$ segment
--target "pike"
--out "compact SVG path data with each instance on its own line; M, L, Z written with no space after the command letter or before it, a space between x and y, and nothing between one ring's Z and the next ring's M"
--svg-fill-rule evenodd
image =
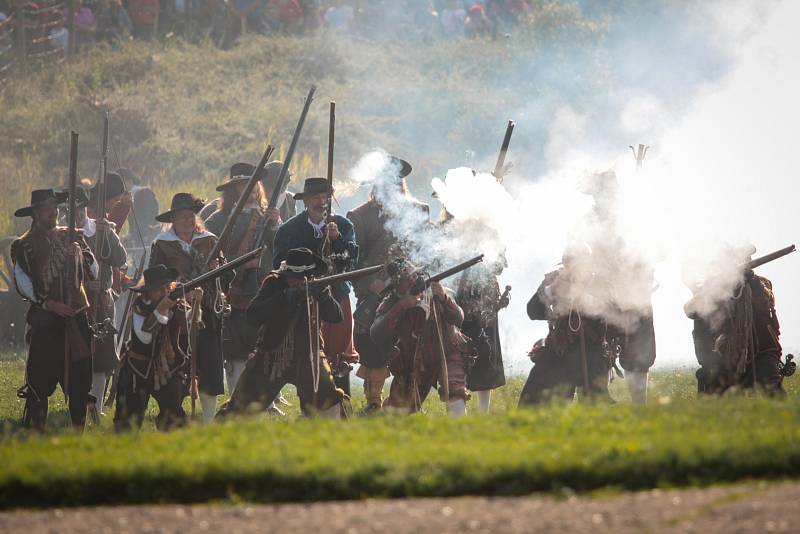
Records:
M776 251L754 259L746 263L742 266L743 270L752 270L756 268L781 258L796 251L796 246L793 244Z
M263 177L266 165L275 149L269 144L239 197L224 226L213 249L207 258L207 264L210 264L226 247L227 242L238 218L257 184Z
M509 147L515 124L514 120L509 120L507 126L507 127L498 157L493 174L497 180L502 183L503 179L502 173L505 165L505 160Z

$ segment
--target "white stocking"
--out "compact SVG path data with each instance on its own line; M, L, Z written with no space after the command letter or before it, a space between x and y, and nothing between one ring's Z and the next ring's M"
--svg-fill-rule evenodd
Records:
M92 375L92 382L90 394L96 398L96 410L98 415L102 413L103 402L103 398L105 390L106 380L106 374L94 372Z
M203 413L203 424L207 424L211 422L214 418L216 413L216 409L217 395L211 395L206 393L200 392L199 396L202 409Z
M341 419L341 405L342 404L338 403L333 406L327 409L320 412L320 416L325 419L337 420Z
M449 414L455 417L466 416L466 401L463 399L458 399L449 402Z
M477 398L477 405L479 413L487 413L489 412L492 393L492 390L475 391Z
M246 365L246 361L232 361L230 365L230 372L226 372L226 377L228 382L228 386L229 394L232 395L235 388L244 370Z
M632 400L634 404L644 405L646 402L648 372L630 371L625 371L625 378Z

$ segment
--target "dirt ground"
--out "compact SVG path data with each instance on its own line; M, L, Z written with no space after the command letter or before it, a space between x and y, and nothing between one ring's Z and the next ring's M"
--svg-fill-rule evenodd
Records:
M59 532L103 533L208 531L229 534L241 532L345 532L350 534L374 532L612 532L699 532L800 532L800 483L766 484L750 484L702 489L639 492L595 497L573 497L562 499L538 496L507 498L474 497L355 501L303 504L256 505L168 505L57 509L38 511L19 510L0 513L0 532Z

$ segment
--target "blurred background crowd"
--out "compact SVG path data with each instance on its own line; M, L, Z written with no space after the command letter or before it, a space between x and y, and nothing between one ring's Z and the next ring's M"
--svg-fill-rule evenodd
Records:
M231 46L241 34L248 32L296 35L327 29L373 39L427 40L440 39L497 38L509 31L523 19L531 7L528 0L34 0L0 0L0 77L18 61L29 62L44 59L60 60L73 53L78 53L97 42L118 44L131 39L148 39L178 36L190 39L210 39L221 47Z

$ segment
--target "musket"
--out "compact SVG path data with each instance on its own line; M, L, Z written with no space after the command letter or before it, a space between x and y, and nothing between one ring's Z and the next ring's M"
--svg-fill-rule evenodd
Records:
M225 250L228 240L238 218L245 206L253 190L262 178L265 171L265 167L274 150L272 146L268 145L260 160L239 197L227 220L223 229L218 238L216 244L207 258L207 265L219 256L220 251Z
M68 214L67 220L68 226L68 242L73 243L76 238L76 200L77 178L77 162L78 140L79 134L71 130L70 137L69 183Z
M190 416L192 420L195 418L196 406L196 402L198 397L197 370L197 358L198 336L199 323L200 315L199 310L201 306L201 297L196 295L191 304L192 308L192 317L189 335L190 361Z
M186 293L208 282L216 279L226 272L236 268L259 256L263 251L260 249L255 249L233 260L229 261L217 268L207 272L189 281L179 285L170 293L169 298L173 300L180 298Z
M368 329L374 320L377 309L384 297L394 288L394 284L390 283L378 294L371 293L361 300L358 304L353 314L354 321L363 327ZM441 272L424 280L418 287L411 290L417 294L421 293L433 283L443 280L479 263L483 260L485 255L481 254L451 268Z
M76 205L77 171L78 133L71 131L70 136L69 184L68 213L68 243L72 246L76 239ZM63 390L65 398L65 403L69 403L69 387L70 349L69 336L65 331L64 356L64 377ZM72 292L65 282L62 285L62 301L67 305L72 306ZM73 280L75 277L75 273L71 271L74 267L74 262L67 262L65 268L65 280Z
M326 176L328 184L327 205L327 223L329 224L334 221L332 210L333 190L334 146L335 134L335 101L330 101L329 120L328 152L327 167L327 172ZM327 258L332 252L332 247L327 230L322 249L323 257Z
M306 118L317 87L312 85L306 97L303 109L300 116L295 130L276 184L269 200L269 207L273 209L277 208L279 196L284 191L290 165Z
M289 169L302 129L317 87L312 85L305 100L304 106L299 119L295 130L276 184L269 198L269 208L276 209L278 205L278 201L285 188L287 178ZM267 223L262 226L255 242L255 249L261 251L265 248L265 240L271 225Z
M742 266L744 270L751 270L778 259L796 251L796 246L793 244L791 245L776 251L754 259L746 263Z
M132 323L131 316L132 308L134 300L134 292L128 291L126 298L123 314L120 323L120 328L119 335L116 346L117 355L121 354L122 350L129 335L129 331ZM118 375L120 366L117 364L111 378L109 391L105 397L104 406L109 408L112 404L116 395ZM145 262L147 258L147 254L142 254L139 264L136 271L135 284L139 281L143 273Z
M109 129L109 121L108 110L104 115L102 140L100 173L96 184L97 194L97 198L95 210L95 218L98 222L106 220L105 206L106 202L106 186L107 160ZM99 311L103 290L103 277L104 249L106 239L105 230L101 230L101 225L98 224L95 237L95 258L98 264L98 274L99 286L93 300L92 309L95 324L99 324Z
M512 134L515 126L515 122L509 119L507 127L498 157L493 174L498 181L502 183L503 179L502 173L505 163L505 159L508 151Z
M459 273L483 261L484 255L483 253L455 266L430 277L425 280L425 288L429 287L432 283L439 282L449 277Z
M447 366L447 354L444 347L444 338L439 317L439 304L432 298L431 307L431 312L435 327L436 343L435 348L439 354L440 366L440 375L439 380L442 385L442 393L445 400L445 410L449 413L449 378Z
M647 152L650 147L646 145L640 143L638 146L638 150L631 145L628 147L632 150L636 163L636 167L637 171L641 169L644 160Z
M341 283L354 280L374 274L384 269L384 265L377 265L360 269L327 276L319 278L312 279L308 281L309 288L313 288L323 286L330 286Z
M333 196L334 164L334 152L335 130L335 101L330 101L329 118L328 156L327 165L328 195L328 223L333 222L332 205Z

